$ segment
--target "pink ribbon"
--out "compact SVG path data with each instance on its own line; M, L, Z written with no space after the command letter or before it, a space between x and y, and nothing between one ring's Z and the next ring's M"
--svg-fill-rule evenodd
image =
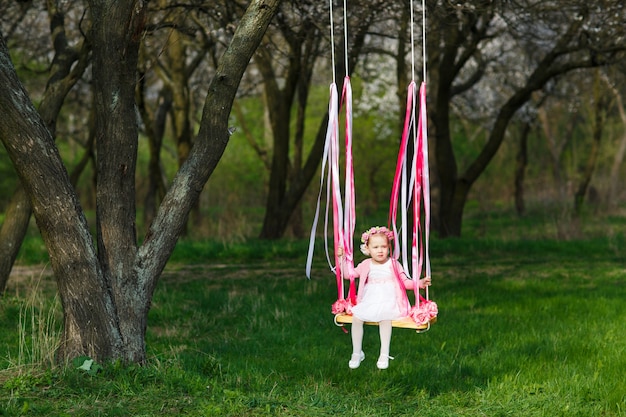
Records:
M401 241L398 236L397 221L398 202L401 189L403 193L401 212L403 227L406 223L405 215L407 202L404 195L406 182L406 157L408 140L411 129L414 123L414 105L416 84L413 80L408 86L405 119L400 144L390 200L390 207L388 223L394 234L394 250L393 255L395 259L399 259L400 255L400 247L404 252L406 249L406 244L401 245ZM410 273L410 271L406 266L406 261L404 264L405 272ZM404 237L406 232L406 227L401 228ZM402 238L402 242L405 243L406 238ZM403 259L407 259L404 255Z
M326 174L326 167L328 163L332 139L338 135L338 102L337 87L335 83L331 83L329 95L328 120L327 130L322 158L320 181L320 185L313 222L310 235L306 266L305 270L307 278L311 278L311 271L312 261L315 243L316 231L319 219L321 202L321 197L324 186L324 181L327 180L326 188L327 192L326 201L324 237L326 257L329 265L334 272L334 269L328 255L327 237L328 209L328 201L330 201L331 189L331 180L330 165L328 177Z
M346 264L346 270L350 283L348 298L352 305L356 305L356 290L354 281L356 274L354 267L354 234L356 221L355 204L355 196L354 175L352 151L352 141L353 137L352 120L352 91L349 77L346 76L344 81L343 96L342 102L345 104L345 165L345 201L343 230L344 256Z
M423 81L420 88L420 106L419 123L422 140L421 153L422 151L422 187L424 206L424 255L425 277L431 277L431 267L429 253L429 246L430 224L431 216L429 166L429 156L427 130L426 84ZM425 293L428 294L428 288Z
M412 81L408 86L405 118L394 177L390 202L389 223L394 233L395 242L393 255L396 260L402 257L403 266L407 274L414 282L414 288L418 289L416 293L416 306L412 308L410 316L417 322L429 317L427 321L438 313L436 303L428 300L428 288L425 299L419 295L419 281L423 270L426 277L431 277L429 253L430 203L426 99L426 83L421 83L419 91L419 113L417 126L415 130L416 83ZM407 220L406 215L410 202L413 201L411 240L411 268L408 268ZM413 146L414 152L410 167L407 160L407 150L411 131L413 134ZM401 225L402 237L398 237L397 218L398 209L401 214ZM406 196L407 188L411 191L411 196ZM422 211L424 215L424 221L422 226ZM410 178L408 186L406 178ZM426 304L423 308L419 303Z
M345 109L345 157L346 161L345 178L345 205L341 194L339 161L340 157L339 142L339 110L336 84L332 83L330 89L329 118L322 161L322 168L318 198L315 215L309 241L309 248L306 267L306 275L309 279L311 268L315 237L321 202L321 194L324 182L326 164L328 164L328 176L326 180L327 197L324 232L326 256L331 270L335 273L337 286L338 298L332 309L334 313L338 309L349 310L348 306L356 304L356 295L353 244L353 237L355 226L355 201L352 147L352 92L350 78L345 76L342 94L342 104ZM329 207L332 207L334 266L330 259L328 245L328 228ZM344 270L347 273L350 283L347 301L345 301L343 279ZM338 256L338 248L343 248L343 258Z

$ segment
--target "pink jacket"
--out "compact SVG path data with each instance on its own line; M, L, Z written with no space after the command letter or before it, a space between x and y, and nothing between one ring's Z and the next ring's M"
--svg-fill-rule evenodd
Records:
M410 308L410 304L406 292L407 289L414 289L414 285L413 281L409 279L404 271L402 265L397 260L390 258L392 265L392 269L395 273L396 279L394 282L396 283L396 302L402 316L408 316ZM357 305L361 300L365 285L367 285L367 278L369 274L371 262L371 258L368 258L357 265L355 269L356 274L360 278L357 293Z

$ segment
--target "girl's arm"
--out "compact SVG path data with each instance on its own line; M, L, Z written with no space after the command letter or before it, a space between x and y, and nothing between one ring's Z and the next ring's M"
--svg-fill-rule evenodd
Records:
M415 290L415 284L413 280L408 278L403 272L402 276L404 285L407 290ZM419 280L418 282L419 288L423 289L431 285L431 279L430 277L426 277L424 278Z
M403 274L403 283L405 287L406 290L414 290L414 282Z
M344 261L343 256L344 254L343 247L338 247L337 250L337 255L340 259L339 262L343 277L346 279L349 279L349 272L346 264ZM359 272L358 272L355 267L354 271L358 274L354 277L357 278L359 277Z
M405 288L405 290L414 290L415 286L413 280L409 278L403 268L402 264L396 260L393 260L394 269L396 274L398 274L399 278L401 279L403 284Z

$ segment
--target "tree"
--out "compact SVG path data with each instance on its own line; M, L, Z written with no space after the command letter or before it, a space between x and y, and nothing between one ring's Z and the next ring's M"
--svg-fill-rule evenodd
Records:
M322 156L326 130L327 118L322 118L309 155L304 157L304 117L314 68L324 41L317 22L321 13L315 3L304 1L292 4L292 10L282 12L277 20L278 33L260 48L255 57L255 63L262 77L272 134L272 156L266 210L260 237L270 239L280 238L284 233L300 201L318 170ZM378 12L384 8L385 2L379 0L363 2L367 7L360 8L352 5L350 19L349 71L353 70L360 55L370 27ZM343 57L343 48L339 48L336 79L341 92L346 67ZM289 52L283 60L277 61L273 57L285 49ZM293 107L296 115L294 133L290 124Z
M523 216L526 210L524 196L524 178L528 160L528 155L527 151L528 145L528 138L532 125L530 121L523 121L519 130L519 147L516 156L515 175L514 186L515 206L518 216Z
M509 123L517 111L528 101L532 94L557 76L577 69L609 65L622 59L626 46L624 42L623 11L620 2L607 0L590 6L588 2L575 0L564 2L497 2L488 0L461 3L428 2L431 27L430 54L430 91L433 98L430 112L434 134L436 168L441 187L437 210L438 229L441 237L460 236L464 207L471 187L484 171L502 144ZM501 94L503 98L499 103L492 103L496 109L491 120L489 136L477 156L461 172L456 158L450 129L452 104L459 94L480 91L484 84L487 72L502 85ZM495 72L493 64L503 57L512 57L519 67L508 79L499 72Z
M601 83L600 73L599 69L596 69L592 90L592 107L591 111L593 119L591 137L591 143L584 169L581 170L579 183L574 195L574 211L576 215L580 215L585 197L588 192L590 183L596 167L600 148L600 144L604 131L603 127L606 119L606 115L609 104L608 95L601 88L600 81Z
M619 115L619 119L621 123L622 131L614 156L610 172L609 188L607 192L606 200L609 207L616 207L616 203L617 191L619 179L619 171L623 163L626 153L626 113L622 96L608 75L603 75L602 79L607 85L607 87L615 98L617 111Z
M96 114L95 127L97 147L97 251L87 225L86 219L46 124L34 107L13 68L4 38L0 36L0 85L4 91L0 98L0 110L4 116L0 121L0 137L30 200L35 218L49 253L63 306L64 326L59 358L64 360L85 354L99 361L114 358L140 363L146 360L144 343L148 311L155 286L204 184L212 173L228 142L228 118L237 87L251 57L278 7L280 0L253 0L239 24L210 84L196 141L186 161L180 169L141 245L137 244L135 228L135 200L134 171L136 162L137 134L134 105L134 95L139 44L145 25L146 5L142 1L120 2L109 0L91 0L89 4L92 23L90 37L93 48L93 77Z
M144 224L149 225L154 218L158 204L166 193L167 181L161 162L161 155L169 115L171 132L176 150L178 168L187 160L193 141L193 130L194 115L200 112L204 88L195 90L192 81L195 72L202 66L205 79L210 77L209 71L217 61L216 56L218 40L211 32L217 32L217 28L203 26L203 24L216 25L222 23L224 27L231 21L221 22L214 15L230 15L222 12L226 6L220 5L210 10L200 4L184 5L166 0L160 0L150 7L149 14L150 22L141 46L139 64L139 79L137 91L137 102L143 125L143 132L148 140L150 158L148 167L147 184L144 201ZM193 219L199 223L199 203L192 212ZM208 65L206 58L209 54L212 59Z

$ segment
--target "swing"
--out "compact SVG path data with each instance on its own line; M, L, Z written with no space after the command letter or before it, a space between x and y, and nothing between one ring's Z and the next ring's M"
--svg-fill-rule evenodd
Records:
M418 281L423 269L425 278L431 276L429 252L430 196L428 160L428 148L426 126L426 85L425 52L423 79L419 89L419 113L417 129L415 123L417 92L415 77L413 27L413 1L411 1L412 80L408 86L405 119L391 194L388 223L393 231L394 239L393 257L397 262L402 256L402 265L408 276L412 275L415 291L415 305L409 309L409 316L392 321L392 327L414 329L419 333L429 330L431 325L436 322L438 312L437 305L429 299L427 286L424 297L420 294ZM326 256L331 271L335 273L339 299L331 306L335 325L340 326L352 323L351 307L357 305L356 298L353 241L355 225L355 202L352 151L352 93L348 69L347 24L346 0L344 4L345 75L342 92L342 104L345 111L345 168L344 201L341 197L339 163L339 103L334 70L330 88L329 117L320 178L320 189L310 237L306 269L306 275L310 280L310 275L316 230L319 216L322 191L326 177L326 200L324 240ZM407 244L408 236L407 210L413 201L413 221L412 226L411 263L409 268ZM332 206L334 265L329 256L328 241L329 206ZM332 0L329 0L330 14L332 68L335 68ZM408 161L407 146L412 132L414 154L412 161ZM422 0L423 22L423 51L425 51L425 5ZM400 203L401 224L400 233L397 228L398 199ZM347 297L345 297L344 279L350 282ZM343 257L338 256L339 247L343 252ZM364 322L369 325L377 325L377 322ZM326 176L326 164L329 172ZM422 210L424 215L422 227ZM344 277L344 269L348 276Z
M392 327L399 328L412 329L418 332L426 331L430 329L430 325L436 322L436 317L431 318L426 323L418 324L410 317L404 317L397 320L392 320ZM334 324L340 327L345 324L352 324L352 315L345 313L339 313L334 316ZM378 325L378 322L363 322L367 325Z

